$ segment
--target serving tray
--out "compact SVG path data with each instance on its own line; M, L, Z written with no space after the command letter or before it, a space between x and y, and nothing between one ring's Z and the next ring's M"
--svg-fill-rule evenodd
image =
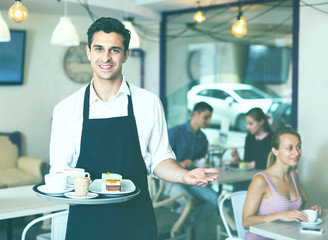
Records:
M79 199L66 197L64 194L60 196L54 196L48 195L38 190L38 186L42 185L43 184L38 184L33 187L34 192L41 198L51 201L64 203L73 204L95 205L100 204L111 204L125 202L130 200L134 198L141 192L139 188L137 186L135 191L131 193L125 195L117 196L112 196L110 197L99 194L98 197L94 198L86 198L88 199L83 198Z

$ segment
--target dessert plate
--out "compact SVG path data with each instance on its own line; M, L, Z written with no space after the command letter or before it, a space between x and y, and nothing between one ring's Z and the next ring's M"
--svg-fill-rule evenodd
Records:
M39 191L48 195L54 196L58 196L65 195L63 194L71 191L75 188L71 187L68 187L64 190L63 191L55 192L49 191L49 189L47 189L46 185L41 185L36 188L39 190Z
M301 222L301 225L304 227L312 227L320 224L324 221L320 218L316 218L318 219L314 222Z
M134 184L131 180L127 179L122 179L122 185L123 191L121 192L103 192L102 189L102 180L100 179L96 179L90 184L89 189L89 191L107 196L112 196L112 197L116 196L120 196L126 194L134 192L136 189L135 185Z
M71 192L68 192L64 194L65 196L69 198L80 199L88 199L97 197L98 195L99 194L95 193L88 192L87 196L77 196L75 193L75 191Z

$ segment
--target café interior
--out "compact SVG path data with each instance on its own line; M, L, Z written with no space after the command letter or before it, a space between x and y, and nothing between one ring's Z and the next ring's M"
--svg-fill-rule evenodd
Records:
M28 12L27 18L19 22L9 18L8 11L15 2L14 0L1 0L0 5L0 31L5 31L4 25L10 29L11 41L6 40L6 34L0 33L0 66L14 58L19 77L9 81L4 67L0 67L0 134L20 132L22 139L19 151L20 156L33 156L46 164L49 160L49 145L53 108L60 101L88 83L92 77L92 72L85 54L86 32L89 25L98 17L107 16L118 18L132 28L131 52L128 60L123 66L124 77L131 83L155 93L161 100L165 111L168 128L186 122L190 117L190 111L188 93L193 86L211 83L244 83L260 89L274 99L281 99L288 104L287 122L289 126L297 130L302 138L302 158L298 166L300 181L311 200L327 209L328 190L327 186L328 176L325 171L328 167L328 136L325 130L328 120L328 115L324 107L327 99L328 80L325 76L328 32L325 24L328 19L328 4L317 0L259 0L255 1L213 0L95 0L91 1L83 0L20 0ZM228 135L228 142L233 145L243 144L246 132L230 120ZM63 31L55 31L63 17L69 18L76 31L73 42L61 42L66 38ZM215 124L213 117L213 125L204 130L211 145L217 145L221 124ZM238 36L234 35L231 30L234 23L241 15L247 23L247 31ZM14 230L13 239L19 239L25 225L34 218L29 218L22 223L12 219L11 226ZM251 52L258 47L264 48L267 55L260 62L253 58ZM5 239L8 223L0 214L0 237ZM221 221L221 229L217 239L225 239L227 235ZM200 12L203 19L195 20L193 16ZM0 183L0 196L1 202L1 190L10 187ZM227 151L223 157L225 161L231 160ZM15 224L21 225L17 231ZM158 181L154 192L158 190ZM262 71L259 66L267 69Z

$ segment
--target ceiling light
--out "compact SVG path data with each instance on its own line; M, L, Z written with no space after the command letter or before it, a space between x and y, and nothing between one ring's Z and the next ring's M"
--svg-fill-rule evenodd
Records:
M64 5L64 16L60 18L59 22L55 28L52 34L51 40L51 44L55 45L64 46L78 46L80 43L80 41L78 33L71 20L71 18L66 16L67 14L67 4L65 0Z
M237 20L235 20L235 22L232 27L232 32L234 36L238 37L242 37L246 35L247 31L247 27L246 24L247 26L245 19L242 17L241 17Z
M8 26L4 20L1 14L1 11L0 14L0 42L9 42L11 39L10 32Z
M25 6L22 5L21 0L16 0L14 4L9 8L8 14L10 19L15 22L18 23L24 22L28 16L28 12Z
M193 20L198 23L201 23L205 21L206 19L202 11L201 10L200 1L197 1L198 9L198 10L193 16Z
M140 48L140 40L138 35L133 25L133 18L127 17L125 17L123 23L126 29L128 29L130 31L131 35L129 46L130 49L136 49Z
M232 27L232 32L234 36L240 38L246 35L247 31L247 24L245 20L242 15L241 6L240 1L239 4L239 8L237 18L234 23Z
M193 17L194 21L198 23L201 23L205 21L206 19L203 13L201 12L203 11L199 11L195 13Z

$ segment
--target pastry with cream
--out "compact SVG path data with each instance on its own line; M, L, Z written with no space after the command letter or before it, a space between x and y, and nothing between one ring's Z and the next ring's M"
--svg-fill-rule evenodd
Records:
M123 191L122 184L122 176L119 174L111 173L107 172L102 174L102 192L121 192Z

